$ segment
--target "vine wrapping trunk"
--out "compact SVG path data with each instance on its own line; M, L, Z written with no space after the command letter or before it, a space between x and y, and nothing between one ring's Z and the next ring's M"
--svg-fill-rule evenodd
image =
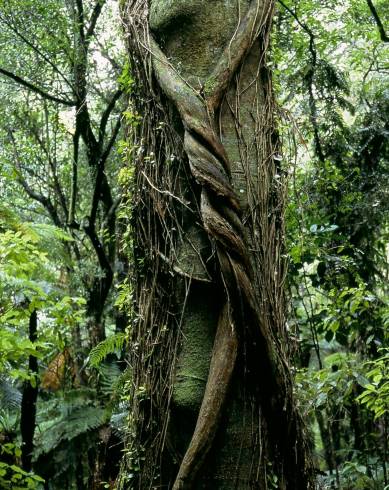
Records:
M137 237L135 246L138 318L134 334L137 350L131 355L134 372L132 456L129 465L143 461L131 488L152 488L156 480L164 488L267 488L269 463L281 489L313 489L311 464L302 424L295 407L288 363L284 313L283 213L284 185L278 154L280 149L273 119L274 107L271 79L265 60L274 5L271 1L210 2L152 1L150 5L136 0L127 2L123 12L138 95L134 107L144 119L134 138L138 151L134 212ZM177 431L186 413L192 416L192 431L180 440ZM211 47L217 55L208 58L203 50ZM204 43L197 55L193 42ZM204 467L204 460L215 462L214 468ZM227 25L220 25L221 18L228 19ZM139 251L147 253L140 260Z

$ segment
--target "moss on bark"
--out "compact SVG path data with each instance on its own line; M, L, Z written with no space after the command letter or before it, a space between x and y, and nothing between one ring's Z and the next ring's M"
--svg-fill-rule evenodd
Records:
M182 325L182 345L178 358L173 390L173 402L176 408L192 411L196 414L200 408L207 380L219 308L219 302L211 285L193 284L185 301L186 305Z
M175 67L189 83L201 91L204 80L209 74L235 31L239 18L244 15L249 2L244 0L152 0L150 8L150 28L157 33L164 50Z
M140 301L151 308L142 316L138 337L155 329L159 359L151 346L147 369L138 364L137 378L150 380L150 403L138 404L145 454L137 488L146 489L158 484L160 488L267 489L266 469L269 458L282 490L308 490L309 468L305 466L305 448L291 398L290 379L286 370L275 368L274 358L283 359L284 326L282 236L283 189L276 177L273 140L273 99L264 61L273 6L271 1L227 0L151 0L149 22L153 35L150 40L143 19L136 34L147 33L143 45L150 42L154 73L165 94L156 96L160 107L167 107L167 114L179 111L185 136L180 143L186 154L180 153L189 177L192 212L178 224L185 238L179 243L167 240L174 247L166 261L181 278L176 282L185 285L172 293L177 296L181 315L169 324L168 333L177 327L177 334L166 335L165 345L156 320L168 293L157 287L161 276L158 264L149 280L162 299L153 303L140 294ZM219 359L230 359L219 351L211 356L216 331L221 324L221 312L227 311L226 320L234 337L239 332L240 349L236 365L236 348L231 371L224 370L224 387L230 387L227 404L212 404L212 396L219 393L213 369ZM150 224L150 249L167 246L165 231L155 239L153 224L156 214L150 208L143 223ZM175 138L175 127L160 146L156 145L152 127L156 119L153 107L146 132L152 146L164 156L163 144ZM164 189L167 181L165 169L148 168L158 188ZM140 78L150 85L150 94L158 93L149 77L150 63ZM166 375L160 371L166 360L162 357L165 351L174 362ZM131 3L144 15L142 0L135 0ZM229 67L234 37L239 40L234 45L234 63ZM157 412L157 420L169 420L168 427L150 418ZM166 406L168 415L163 419L157 411ZM251 237L249 252L246 240L240 238L247 233ZM231 183L229 177L226 151L231 162ZM274 410L280 420L271 425ZM208 243L202 224L213 242ZM241 21L247 9L251 16ZM284 442L286 431L292 440ZM286 413L289 409L291 414L291 425ZM157 443L163 454L156 454ZM252 40L259 38L251 51ZM207 420L213 428L207 432ZM235 193L241 198L238 206ZM216 432L221 415L220 431ZM210 413L216 405L217 414ZM203 397L205 390L211 398ZM250 39L243 36L250 31ZM213 280L207 283L209 273Z

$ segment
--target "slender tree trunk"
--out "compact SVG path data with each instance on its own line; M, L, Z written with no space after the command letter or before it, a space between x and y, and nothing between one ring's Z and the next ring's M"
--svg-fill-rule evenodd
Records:
M21 457L22 463L22 468L26 471L31 471L32 465L33 442L36 420L36 404L38 393L37 379L35 377L35 382L26 381L23 386L23 390L21 408L21 415L20 424L22 440L22 453ZM37 339L37 313L35 309L30 315L29 324L29 338L31 342L35 342ZM29 357L29 372L32 376L36 376L38 373L38 365L37 358L31 354Z
M330 475L337 471L337 466L334 451L331 434L323 415L321 411L317 409L316 413L316 417L318 424L324 450L324 456L328 470L329 470Z
M136 128L134 144L137 148L137 181L134 210L135 248L138 317L134 330L134 348L132 358L135 386L131 410L133 435L119 484L119 488L226 489L266 489L276 485L278 489L299 490L313 488L312 466L302 424L295 407L287 356L283 284L285 278L283 208L285 187L278 139L274 119L274 105L270 73L265 64L273 9L272 1L153 1L129 0L123 8L123 16L128 28L129 48L137 89L133 110L138 111L144 123Z

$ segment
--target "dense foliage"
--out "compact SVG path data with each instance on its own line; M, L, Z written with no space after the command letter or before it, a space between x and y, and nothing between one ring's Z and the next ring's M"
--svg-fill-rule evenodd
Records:
M388 304L387 299L388 255L388 94L385 40L368 2L348 2L341 6L336 2L282 2L280 6L274 57L282 111L291 132L286 147L296 159L288 164L291 173L288 218L289 284L292 303L290 326L296 337L297 392L304 412L310 417L323 484L330 488L383 488L387 486L388 394ZM383 4L376 4L378 11L384 14Z
M114 488L126 434L131 428L127 406L131 371L125 360L127 335L134 317L131 311L131 240L130 205L133 163L137 149L129 147L121 127L123 120L129 132L143 115L134 115L126 106L131 95L131 67L126 63L117 3L111 0L0 0L0 488L24 488ZM334 0L279 0L273 35L271 60L279 106L279 126L283 142L284 170L290 174L286 240L289 259L288 291L290 296L289 329L296 383L296 396L310 428L319 485L329 489L389 489L388 460L389 421L388 186L389 181L387 52L388 34L385 30L385 1L348 0L341 5Z
M114 479L122 445L121 427L126 416L124 386L127 380L123 355L126 320L112 293L125 277L126 260L121 260L116 234L118 226L116 219L121 193L118 178L120 160L117 149L123 109L122 92L119 80L122 71L123 53L117 7L113 2L33 1L0 2L0 53L1 95L0 147L1 169L0 250L1 262L0 409L2 466L0 476L3 488L36 488L44 478L50 488L95 487Z

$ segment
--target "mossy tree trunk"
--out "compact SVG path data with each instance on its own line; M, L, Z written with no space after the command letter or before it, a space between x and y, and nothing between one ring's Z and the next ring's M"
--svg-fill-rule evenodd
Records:
M132 130L136 170L133 217L137 317L135 321L131 353L134 381L131 411L131 436L119 483L120 488L225 489L313 489L312 466L302 424L296 410L288 361L287 337L285 328L283 283L285 278L283 210L285 184L275 123L271 75L265 63L274 4L268 0L127 0L122 9L134 79L132 109L143 121Z

